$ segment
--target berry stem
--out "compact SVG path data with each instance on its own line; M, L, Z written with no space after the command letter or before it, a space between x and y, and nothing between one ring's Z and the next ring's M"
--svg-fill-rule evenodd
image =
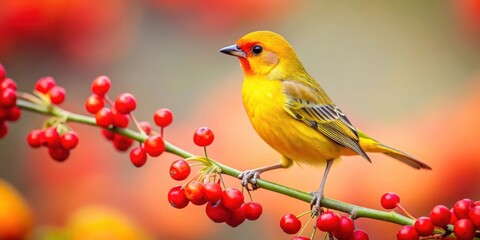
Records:
M302 228L298 234L298 236L301 236L305 230L310 224L312 220L314 217L315 216L311 215L304 226ZM316 232L314 228L310 237L310 239L314 239L315 233ZM308 211L308 212L300 214L300 215L296 217L299 218L304 215L308 213L311 213L311 211Z
M251 191L247 191L248 197L249 195L250 202L254 201L253 200L253 198L250 192ZM242 192L243 194L244 187L242 187Z
M191 169L192 168L198 166L206 166L202 163L192 163L194 164L190 164Z
M310 210L305 212L304 212L296 216L298 218L300 218L304 216L304 215L311 214L312 216L313 212L314 211Z
M143 129L140 125L139 123L132 112L130 112L129 115L133 122L135 126L142 135L147 136L147 135ZM163 134L161 136L163 139Z
M355 212L357 218L363 217L385 221L403 225L413 225L414 220L395 212L389 211L389 212L372 209L351 204L328 198L323 198L321 202L321 206L331 209L333 209L347 213ZM60 117L68 121L81 123L97 127L95 118L70 112L54 105L45 106L36 102L27 101L27 99L18 99L17 102L18 107L33 112ZM257 184L263 189L275 192L309 203L312 199L312 195L306 192L294 189L262 179L258 179ZM109 127L108 130L140 142L144 142L147 137L146 135L132 130L112 127ZM167 152L174 154L183 158L194 158L196 156L164 140ZM215 161L209 158L210 163L217 166L220 170L220 174L225 174L236 178L240 175L241 171L230 167Z
M417 219L411 215L399 202L397 205L397 209L398 208L408 217L414 220Z
M112 107L114 106L114 102L106 95L104 97L104 101Z
M17 97L23 99L24 99L28 101L33 102L38 104L42 104L41 98L40 100L37 96L36 96L29 93L23 92L17 92Z
M219 173L218 175L220 179L220 181L222 185L223 189L226 189L226 186L223 179L222 174Z
M204 148L204 154L206 159L208 159L207 149L205 145L203 148Z

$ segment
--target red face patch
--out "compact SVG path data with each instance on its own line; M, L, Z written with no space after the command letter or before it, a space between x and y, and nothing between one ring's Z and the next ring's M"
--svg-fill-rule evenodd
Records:
M250 64L248 60L252 55L251 51L252 47L258 44L260 42L238 42L237 44L242 51L245 52L246 56L245 58L239 58L243 69L244 71L244 73L249 74L251 73L251 68Z

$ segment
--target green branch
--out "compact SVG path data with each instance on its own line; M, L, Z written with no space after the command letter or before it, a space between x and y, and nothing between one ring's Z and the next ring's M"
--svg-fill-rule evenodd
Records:
M357 218L365 217L394 223L402 225L413 225L414 220L393 211L382 211L363 207L327 198L322 198L321 206L328 208L351 214ZM29 111L63 118L67 121L76 122L94 126L97 126L95 122L95 118L70 112L54 105L46 106L19 99L16 104L21 108ZM301 191L271 182L266 180L258 179L257 183L261 188L288 196L309 203L312 199L312 195L306 192ZM145 142L146 136L140 133L127 129L123 129L110 126L109 130L138 141ZM194 157L194 155L166 141L165 140L166 151L181 157L186 158ZM241 171L227 166L215 161L210 160L221 169L221 173L237 178Z

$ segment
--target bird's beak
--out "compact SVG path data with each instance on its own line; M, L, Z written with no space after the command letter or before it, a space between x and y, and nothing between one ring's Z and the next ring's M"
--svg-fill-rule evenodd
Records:
M238 45L234 44L235 45L228 46L220 49L219 52L230 55L244 58L246 57L246 53L239 48Z

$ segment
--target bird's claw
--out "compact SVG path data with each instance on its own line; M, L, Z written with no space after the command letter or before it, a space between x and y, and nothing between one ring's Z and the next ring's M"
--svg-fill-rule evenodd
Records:
M257 170L248 170L243 172L237 177L242 180L241 181L242 186L243 186L249 191L258 189L259 187L257 183L257 180L260 179L260 172ZM250 184L251 188L249 186Z
M317 215L317 216L323 212L323 210L320 206L320 204L323 198L324 197L322 193L318 192L310 192L311 195L312 193L312 199L310 203L310 209L313 210L313 215Z

